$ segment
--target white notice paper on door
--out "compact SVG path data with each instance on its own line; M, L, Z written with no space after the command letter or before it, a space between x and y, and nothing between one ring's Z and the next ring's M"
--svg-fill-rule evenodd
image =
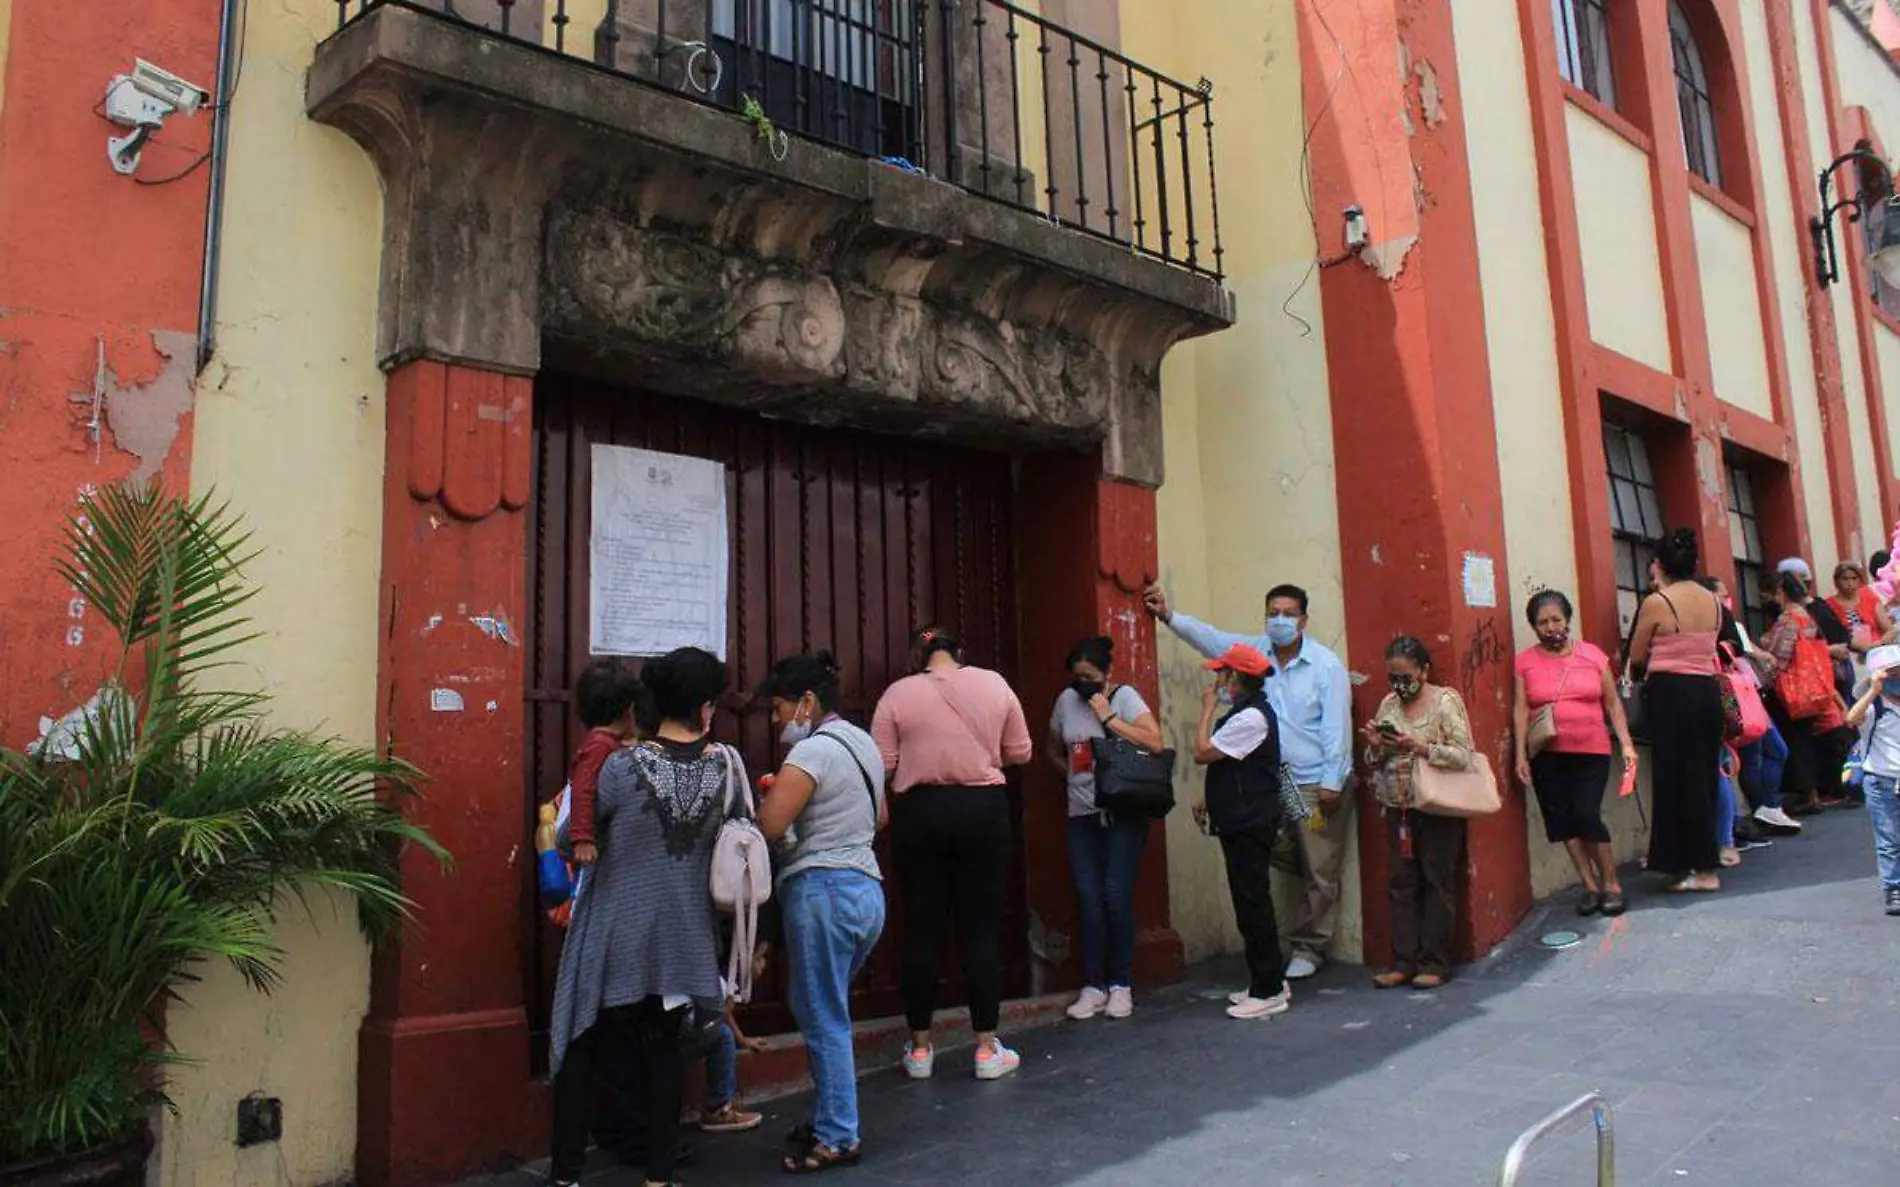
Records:
M688 646L703 648L724 659L727 639L728 544L724 466L712 461L596 443L592 447L592 520L590 542L590 649L593 654L650 657Z

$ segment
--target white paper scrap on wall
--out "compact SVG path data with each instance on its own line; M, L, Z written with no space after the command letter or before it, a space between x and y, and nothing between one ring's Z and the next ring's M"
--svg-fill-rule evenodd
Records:
M1466 552L1463 561L1463 580L1464 596L1467 606L1473 608L1496 608L1497 602L1495 563L1492 557L1480 553Z
M590 554L590 650L597 655L650 657L688 646L703 648L724 659L726 651L729 546L724 467L717 462L614 445L594 444L591 448L592 472Z

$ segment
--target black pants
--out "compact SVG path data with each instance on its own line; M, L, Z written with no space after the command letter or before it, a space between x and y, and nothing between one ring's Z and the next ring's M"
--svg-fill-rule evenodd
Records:
M1263 999L1275 996L1283 990L1286 963L1281 950L1271 886L1271 874L1275 844L1280 831L1277 825L1262 825L1220 836L1237 928L1242 936L1249 977L1249 995Z
M909 1027L916 1032L931 1028L941 955L954 916L963 959L972 1029L989 1033L998 1027L1002 992L1000 934L1011 841L1011 823L1007 793L1003 788L917 785L895 798L894 855L904 897L905 934L900 987Z
M1467 832L1467 820L1389 808L1385 810L1391 866L1390 897L1395 970L1446 977L1451 973L1458 904L1458 875L1464 863ZM1402 818L1411 832L1411 857L1402 856L1400 825Z
M682 1066L680 1047L682 1011L666 1011L656 997L602 1011L593 1027L572 1041L553 1084L553 1134L550 1178L579 1181L584 1165L594 1099L596 1074L623 1067L633 1068L639 1102L644 1107L646 1180L671 1183L679 1150Z

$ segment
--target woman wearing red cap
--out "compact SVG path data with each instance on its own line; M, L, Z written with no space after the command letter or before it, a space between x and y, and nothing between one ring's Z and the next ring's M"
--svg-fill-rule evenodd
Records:
M1271 666L1260 650L1237 643L1204 667L1218 674L1204 692L1194 754L1196 762L1207 767L1204 800L1194 805L1194 817L1221 841L1238 931L1242 936L1250 981L1248 989L1231 994L1228 1015L1241 1020L1264 1018L1286 1012L1290 1003L1271 890L1272 855L1281 822L1279 798L1280 763L1278 722L1263 689Z

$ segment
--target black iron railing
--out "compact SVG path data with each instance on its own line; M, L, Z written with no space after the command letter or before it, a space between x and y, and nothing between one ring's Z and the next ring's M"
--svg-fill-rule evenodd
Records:
M1212 83L1184 84L1005 0L337 0L340 28L380 7L401 7L586 60L625 78L739 112L759 123L775 155L794 150L794 137L823 142L929 175L1216 280L1224 275L1216 186Z

